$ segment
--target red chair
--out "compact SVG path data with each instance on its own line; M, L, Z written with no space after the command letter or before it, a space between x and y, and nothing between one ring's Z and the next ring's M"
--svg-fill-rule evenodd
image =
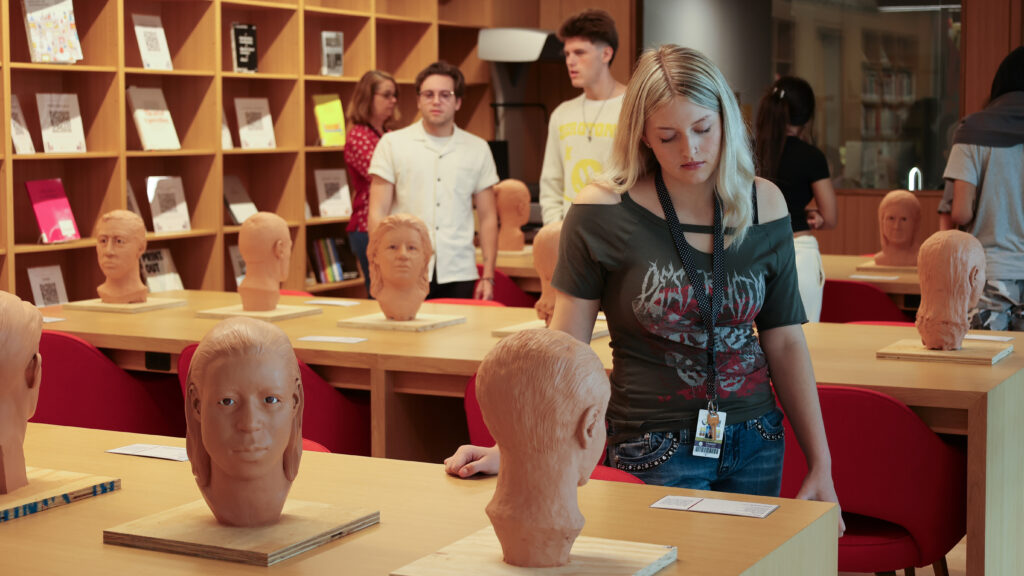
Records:
M495 300L490 301L486 300L455 298L436 298L426 300L424 302L440 304L450 304L465 305L497 307L505 307L505 304L502 303Z
M818 386L819 396L832 462L832 475L846 525L846 533L839 541L838 571L843 572L893 572L897 570L934 565L936 574L947 574L945 556L962 538L966 530L966 458L962 452L946 444L909 408L891 397L871 390L837 386ZM794 498L807 471L804 455L796 441L787 441L781 496ZM796 438L787 419L784 423L790 439Z
M494 295L494 300L507 306L516 307L533 307L538 299L524 292L514 281L501 271L496 269L495 272ZM483 275L483 269L481 265L477 265L478 271L481 276Z
M313 297L312 293L305 291L298 290L280 289L280 295L287 296L292 296Z
M32 422L117 431L184 437L185 433L185 421L181 408L183 400L171 374L130 373L123 370L89 342L69 334L43 330L39 347L43 361L39 401Z
M329 384L300 359L299 366L304 395L303 430L304 450L309 442L326 449L307 448L313 450L366 456L370 456L370 407L368 394L347 395ZM198 344L192 344L183 349L179 357L178 375L182 397L186 395L188 370Z
M469 434L471 443L478 446L491 447L496 443L485 424L476 395L476 375L474 374L468 381L464 397L464 406ZM615 481L627 483L644 484L642 480L627 472L603 465L598 464L590 476L591 479Z
M882 290L870 284L857 281L827 279L824 286L820 322L844 323L858 321L887 321L906 322L910 320Z

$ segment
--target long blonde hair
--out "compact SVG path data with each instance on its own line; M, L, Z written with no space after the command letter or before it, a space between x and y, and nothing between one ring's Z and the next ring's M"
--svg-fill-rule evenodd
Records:
M719 113L722 123L722 140L715 184L724 212L723 226L732 229L732 241L737 245L741 243L752 221L751 186L755 175L748 130L734 95L717 66L700 51L669 44L654 49L645 50L638 60L636 68L626 89L607 170L595 179L595 183L621 193L632 188L638 180L655 172L657 161L652 151L642 143L646 120L658 108L681 96L700 106Z

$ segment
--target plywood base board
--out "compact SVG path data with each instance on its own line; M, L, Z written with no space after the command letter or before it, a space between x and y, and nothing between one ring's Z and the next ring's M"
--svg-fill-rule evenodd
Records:
M937 362L945 362L969 364L993 365L1012 353L1014 344L1003 342L995 342L971 340L963 340L961 349L948 351L926 349L919 339L905 339L894 343L876 352L876 358Z
M466 316L442 314L429 314L419 313L414 320L406 321L388 320L382 312L367 315L339 320L337 324L339 327L363 329L421 332L458 324L466 322Z
M523 568L504 563L501 547L492 527L488 526L430 555L424 557L393 572L390 576L514 576L537 575L564 576L572 575L603 576L651 576L677 560L677 547L580 536L575 540L568 565L551 568Z
M121 480L117 478L74 472L32 467L26 467L28 485L4 495L0 495L0 524L94 496L120 490Z
M507 336L526 330L544 328L545 324L543 320L538 319L492 330L492 336L501 338ZM610 335L606 321L596 321L592 333L592 339L604 337Z
M264 311L244 311L241 304L197 311L196 316L200 318L210 318L221 319L242 316L254 318L272 322L314 315L322 313L322 309L315 306L285 305L278 305L274 310Z
M876 264L874 260L871 260L856 266L856 270L859 271L881 273L908 274L918 274L918 266L904 266L882 265Z
M126 304L105 303L99 298L65 303L61 306L65 309L132 314L182 306L186 305L186 300L178 298L159 298L149 297L146 302Z
M200 500L105 530L103 534L104 543L238 562L252 565L269 566L378 523L380 519L379 512L359 509L350 509L328 504L294 500L286 501L279 523L270 526L247 528L223 526L215 520L205 501Z

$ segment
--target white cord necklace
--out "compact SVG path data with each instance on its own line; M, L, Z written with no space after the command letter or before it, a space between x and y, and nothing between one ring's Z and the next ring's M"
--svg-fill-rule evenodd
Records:
M592 138L594 126L599 118L604 106L614 93L616 87L613 82L612 90L610 96L602 101L597 114L594 119L594 123L588 125L585 112L585 106L587 99L584 94L584 99L581 104L581 109L584 125L586 129L586 135L588 142L592 142Z

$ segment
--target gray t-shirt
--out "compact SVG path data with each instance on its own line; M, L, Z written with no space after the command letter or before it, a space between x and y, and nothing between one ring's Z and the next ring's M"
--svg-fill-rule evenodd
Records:
M969 144L953 144L944 174L944 178L964 181L975 186L977 196L974 219L966 229L982 243L986 253L986 275L989 279L1012 280L1024 280L1024 144L1003 148L998 148Z

